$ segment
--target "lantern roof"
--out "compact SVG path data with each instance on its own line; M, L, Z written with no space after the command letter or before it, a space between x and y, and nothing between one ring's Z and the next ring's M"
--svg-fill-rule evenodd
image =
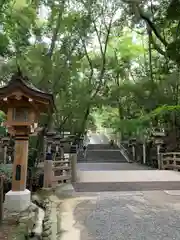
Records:
M27 96L32 99L38 102L38 99L41 103L41 105L47 105L47 108L52 111L55 109L54 99L52 94L48 93L45 92L35 87L29 80L26 76L23 76L19 68L18 71L12 76L10 81L4 86L0 88L0 100L1 100L10 96L11 96L18 91L20 91ZM2 100L0 106L3 105Z

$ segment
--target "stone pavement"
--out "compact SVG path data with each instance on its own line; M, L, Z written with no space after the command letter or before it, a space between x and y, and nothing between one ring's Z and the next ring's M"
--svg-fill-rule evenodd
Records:
M77 180L73 185L76 191L81 192L91 192L114 191L139 191L162 190L180 190L180 172L163 170L152 169L152 168L135 163L82 163L78 163Z
M51 215L53 230L52 240L67 240L71 239L76 240L180 240L180 172L155 170L149 169L133 164L126 163L121 163L118 170L111 164L107 165L103 164L83 165L79 166L78 174L79 178L79 182L74 184L74 189L71 184L63 184L56 188L54 195L50 196L50 200L53 201ZM82 191L78 191L77 186L83 185Z
M88 163L84 164L80 163L78 165L78 182L112 182L149 182L166 181L164 182L170 181L174 182L176 181L180 181L180 172L173 171L169 170L161 170L151 169L145 166L140 165L133 163L106 163L100 164L96 163L92 164L93 163ZM118 170L115 170L116 166Z
M82 194L74 192L70 185L63 188L57 188L56 192L56 196L52 196L52 201L56 202L57 207L54 213L54 218L57 217L57 235L56 240L67 240L71 239L76 240L180 240L180 191L153 191L113 192L84 193Z
M131 163L127 163L129 162L123 163L114 163L108 162L110 163L78 163L77 166L78 170L81 171L115 171L122 170L120 171L131 170L152 170L152 168L147 166L141 165L143 164Z

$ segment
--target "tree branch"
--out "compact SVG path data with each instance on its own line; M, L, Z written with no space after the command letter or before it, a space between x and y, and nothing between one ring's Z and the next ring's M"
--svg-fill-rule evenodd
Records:
M67 121L71 116L73 113L74 112L70 112L63 120L60 125L59 128L61 130L63 126L64 126Z
M52 57L55 46L55 44L57 39L60 26L62 20L62 16L64 11L65 4L65 0L62 0L62 2L59 7L60 8L57 19L56 24L56 26L53 32L52 38L51 40L51 44L49 50L47 54L47 55L51 60L51 56Z
M152 30L156 36L165 47L169 46L168 45L168 42L164 39L158 31L155 25L154 24L142 10L136 3L135 8L137 9L136 13L138 10L139 15L142 19L146 21L146 22Z
M106 54L107 48L109 37L111 31L113 16L112 16L107 29L107 33L105 41L104 50L101 52L102 56L102 63L99 79L99 83L95 91L92 95L91 99L93 99L97 94L101 88L103 76L104 76L105 69L106 59Z
M85 55L88 61L90 69L89 83L91 83L91 82L94 72L92 61L89 56L86 46L85 42L82 38L81 36L81 40L85 51Z
M152 35L152 34L153 33L149 34L150 40L155 50L157 50L157 52L159 52L162 56L166 56L166 52L162 50L159 46L155 41Z
M51 43L48 53L45 55L50 59L51 59L55 48L55 46L57 39L60 26L61 20L62 20L62 16L64 11L65 0L63 0L62 3L61 7L60 5L61 8L60 8L56 22L56 26L53 32L52 39L51 38ZM47 76L47 66L45 66L46 68L44 70L44 74L40 82L38 83L41 84L45 81L45 80Z
M96 25L95 21L93 19L93 25L97 36L100 48L100 51L102 55L104 54L103 51L102 43L101 42L101 38Z

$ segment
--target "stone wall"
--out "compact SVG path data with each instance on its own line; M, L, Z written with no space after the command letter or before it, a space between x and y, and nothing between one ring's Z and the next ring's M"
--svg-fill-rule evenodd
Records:
M32 202L28 209L27 210L20 213L14 212L8 212L7 209L4 209L4 218L3 223L6 224L15 226L15 230L16 229L13 233L12 239L23 239L44 240L51 240L52 231L51 226L51 221L49 218L51 210L51 204L48 199L42 199L37 195L33 195L32 198Z
M27 210L19 213L17 212L10 212L6 209L4 209L4 216L3 223L6 224L14 226L16 226L15 230L12 237L13 237L16 239L15 237L20 235L21 236L28 237L26 236L31 235L31 233L37 220L38 214L38 206L33 203L31 203L31 204Z

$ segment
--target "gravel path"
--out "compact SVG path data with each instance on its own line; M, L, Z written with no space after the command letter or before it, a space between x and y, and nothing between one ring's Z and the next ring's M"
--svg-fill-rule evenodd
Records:
M61 221L61 226L66 226L65 232L61 239L65 240L70 238L71 236L73 240L180 240L180 196L172 196L163 191L148 191L144 192L104 192L93 194L85 193L81 196L78 196L64 200L64 208L62 205L59 212L62 216Z

